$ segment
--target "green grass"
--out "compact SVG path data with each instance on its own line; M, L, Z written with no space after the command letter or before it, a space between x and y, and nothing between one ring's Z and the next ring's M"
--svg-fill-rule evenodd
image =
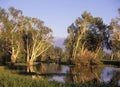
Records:
M98 82L98 83L91 82L81 83L76 84L72 83L64 83L56 82L54 81L50 82L45 79L44 80L38 79L33 79L29 76L18 75L18 74L14 72L16 71L11 71L2 66L2 68L0 65L0 87L118 87L114 84L107 84L109 85L102 84Z

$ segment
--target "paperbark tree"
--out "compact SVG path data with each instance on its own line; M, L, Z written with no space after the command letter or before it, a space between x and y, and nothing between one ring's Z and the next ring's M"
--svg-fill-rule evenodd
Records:
M19 54L24 52L26 55L26 61L31 65L37 58L38 57L42 54L47 50L49 49L49 47L53 44L49 41L52 37L52 30L46 26L44 26L44 22L36 18L26 17L22 15L22 11L14 8L12 7L10 7L8 12L4 12L6 11L4 9L0 9L1 10L0 14L1 20L0 18L0 23L4 24L3 25L2 40L3 38L6 44L5 45L3 44L6 51L10 53L11 57L11 62L14 64L17 60L18 57L19 59Z
M102 48L104 41L109 42L105 40L108 40L109 37L107 37L107 33L106 31L107 27L103 22L101 18L97 17L93 17L90 13L85 12L82 14L82 18L80 18L76 19L75 23L74 23L68 27L68 36L66 40L65 41L66 51L69 52L67 53L71 55L71 60L72 58L75 59L77 53L79 53L79 51L83 50L83 48L87 49L89 51L95 52L98 48Z
M111 59L112 61L114 57L115 58L120 59L120 9L118 10L119 12L119 17L113 19L111 23L111 24L113 30L112 43L112 49L113 53Z
M21 41L20 30L19 30L21 26L18 25L22 24L20 22L22 14L22 11L16 9L12 7L9 8L8 18L9 22L11 26L10 25L10 29L9 36L10 34L9 38L10 37L9 39L11 40L9 40L11 44L11 49L10 54L11 52L11 61L13 64L16 63L18 56L20 52L21 43L23 43Z
M2 37L2 39L4 39L3 43L4 41L6 45L4 45L4 50L5 48L7 52L5 53L7 53L8 51L11 56L11 62L14 63L16 62L18 55L20 51L20 46L21 42L20 37L19 26L20 22L19 24L20 18L22 16L22 12L21 11L16 9L12 7L10 7L8 12L4 12L6 11L3 9L2 10L1 14L0 12L1 18L2 16L0 23L1 21L2 27L2 32L3 30L2 34L3 32Z
M49 28L43 25L44 24L43 21L39 20L35 18L32 18L28 17L24 19L26 20L25 25L25 26L22 32L23 32L23 36L22 34L23 40L24 52L26 52L26 58L27 56L26 62L27 60L28 65L32 65L35 60L41 55L49 49L52 45L52 43L50 43L50 41L52 38L52 30Z
M35 61L37 57L38 57L43 53L49 49L52 45L52 44L48 42L49 38L50 37L42 38L39 37L40 33L38 32L31 31L32 33L32 43L31 47L28 47L27 50L28 50L27 54L29 55L29 59L27 59L27 63L28 61L30 65Z

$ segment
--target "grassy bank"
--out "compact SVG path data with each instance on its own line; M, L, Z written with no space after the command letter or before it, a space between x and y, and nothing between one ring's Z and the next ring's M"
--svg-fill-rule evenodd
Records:
M63 83L52 81L54 82L50 82L44 79L45 80L37 79L33 79L29 76L18 75L18 74L13 71L8 70L4 67L3 66L1 67L0 65L0 87L117 87L116 85L112 84L107 85L98 83L91 82L83 83L76 84L72 83Z

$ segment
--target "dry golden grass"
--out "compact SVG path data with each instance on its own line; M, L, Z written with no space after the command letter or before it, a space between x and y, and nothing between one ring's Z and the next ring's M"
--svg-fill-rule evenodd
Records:
M114 52L111 57L111 60L120 60L120 52L118 51L119 52Z
M99 59L98 61L98 59L100 55L100 51L98 50L95 52L93 52L83 48L84 49L82 49L77 53L75 58L73 60L74 63L79 66L90 66L92 63L97 64L98 63L99 65L100 61Z
M93 52L89 51L86 49L85 50L81 50L76 56L75 61L74 59L75 63L75 64L79 64L80 62L88 65L91 60L95 58L95 54Z

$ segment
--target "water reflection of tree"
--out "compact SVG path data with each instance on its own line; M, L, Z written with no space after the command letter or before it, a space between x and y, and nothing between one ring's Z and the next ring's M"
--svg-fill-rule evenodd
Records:
M73 80L72 69L70 65L69 67L69 71L66 72L66 74L65 79L64 77L65 82L73 82Z
M110 83L113 84L117 83L117 85L120 81L120 69L116 69L116 71L111 80Z
M76 66L76 67L71 68L71 72L73 75L73 79L74 83L84 82L82 83L90 81L94 81L94 82L99 80L99 77L98 72L101 70L96 69L98 68L92 67L93 68L87 67L86 66L80 67Z
M31 66L27 66L27 72L34 72L34 70L33 65L29 65Z
M39 74L45 71L46 67L43 66L41 62L40 64L36 65L33 65L27 66L27 72L30 73L37 73L35 75L31 75L32 77L32 79L43 79L43 76L40 76Z
M52 63L41 63L37 65L32 66L34 65L32 65L27 67L27 72L35 72L40 74L43 73L56 73L62 70L62 66L58 64Z
M62 68L61 65L54 63L49 63L51 64L47 64L47 72L50 73L56 73L60 71L61 71Z

